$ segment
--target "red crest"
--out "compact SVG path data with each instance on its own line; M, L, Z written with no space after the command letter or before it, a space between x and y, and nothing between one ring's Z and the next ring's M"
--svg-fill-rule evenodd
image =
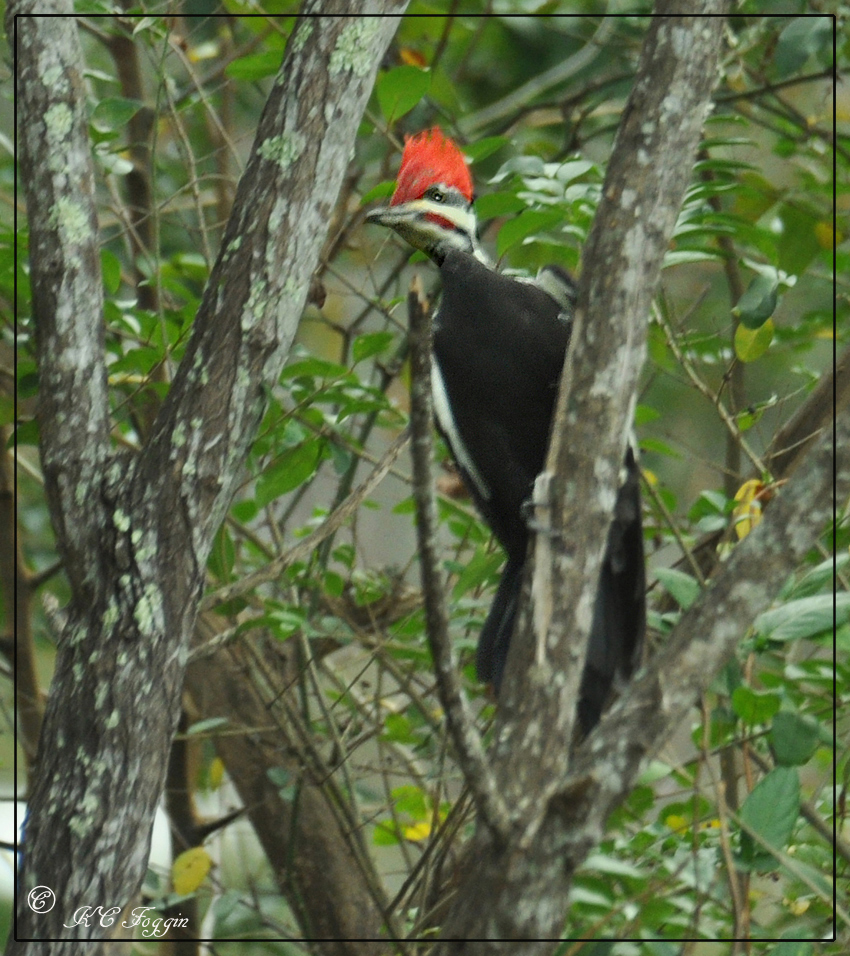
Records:
M407 136L397 180L397 185L391 201L392 206L422 197L428 187L435 184L442 184L448 187L456 187L471 203L473 195L473 184L465 158L454 141L444 135L440 128L436 127L413 136Z

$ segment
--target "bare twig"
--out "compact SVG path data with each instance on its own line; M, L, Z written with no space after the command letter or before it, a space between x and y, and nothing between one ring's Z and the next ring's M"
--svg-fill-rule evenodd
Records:
M719 416L733 438L739 445L761 475L769 474L769 470L764 462L750 446L722 401L702 379L679 345L674 333L666 319L655 305L653 311L653 316L663 330L669 346L679 364L684 370L698 391L708 399L717 409Z
M284 569L293 563L305 559L326 539L333 534L353 515L364 499L370 495L386 475L408 442L408 434L405 430L395 439L367 478L337 506L317 528L288 550L265 566L235 582L207 595L201 602L201 610L207 610L247 593L261 584L273 581L279 578Z

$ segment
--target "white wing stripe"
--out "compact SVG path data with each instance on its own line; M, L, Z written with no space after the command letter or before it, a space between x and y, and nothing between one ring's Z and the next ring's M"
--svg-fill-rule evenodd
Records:
M461 467L469 476L474 483L478 492L484 500L490 500L490 491L469 453L460 435L453 417L444 381L436 359L432 366L432 393L435 412L440 427L450 446L452 453Z

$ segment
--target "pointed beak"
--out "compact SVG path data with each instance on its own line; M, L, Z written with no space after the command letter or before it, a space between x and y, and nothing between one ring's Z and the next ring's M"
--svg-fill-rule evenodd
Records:
M382 225L385 225L385 214L389 211L389 207L382 208L374 209L368 212L365 217L365 222Z
M390 228L395 228L398 224L409 220L415 216L415 211L407 210L407 204L394 207L383 207L372 210L366 214L365 222L384 226Z

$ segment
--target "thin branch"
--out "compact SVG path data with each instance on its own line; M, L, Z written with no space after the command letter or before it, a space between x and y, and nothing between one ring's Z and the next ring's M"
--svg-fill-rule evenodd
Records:
M691 549L685 541L673 515L672 515L652 482L642 473L643 480L642 485L664 518L676 541L684 557L701 586L705 586L706 579Z
M615 18L605 16L600 23L593 37L574 54L542 73L535 76L520 87L501 99L468 116L459 123L459 128L465 136L469 137L494 124L514 115L516 111L551 89L566 82L595 60L614 29Z
M698 391L708 399L715 407L721 420L733 438L739 445L761 475L769 474L769 470L764 462L751 447L743 435L734 419L729 413L722 401L701 378L696 371L693 364L680 347L670 326L666 319L657 307L653 305L653 316L664 332L666 340L678 363L684 370Z
M834 75L833 67L828 67L821 71L797 77L790 78L772 83L768 83L750 90L722 94L715 97L715 102L720 104L755 99L767 94L790 87L826 79L832 79Z
M386 451L367 478L338 505L317 528L284 553L256 571L227 586L220 588L204 597L200 606L201 611L208 610L220 604L228 602L253 590L261 584L276 581L285 568L298 561L305 560L325 540L339 529L356 511L360 505L374 490L386 475L407 444L409 436L405 430L394 441Z

